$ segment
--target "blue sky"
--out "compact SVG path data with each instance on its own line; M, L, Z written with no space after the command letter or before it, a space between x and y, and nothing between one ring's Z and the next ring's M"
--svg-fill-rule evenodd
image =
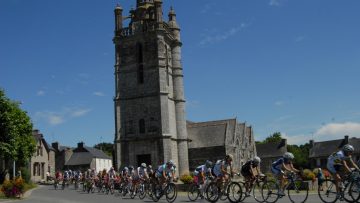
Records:
M253 126L256 140L261 140L274 132L280 131L292 143L303 143L311 139L318 141L341 138L347 133L352 137L360 137L360 26L360 1L310 0L226 0L164 0L164 15L166 19L170 5L174 6L178 22L181 27L183 60L187 119L193 121L203 121L232 118L237 117L239 121ZM0 0L0 87L4 89L8 97L22 102L22 108L28 112L34 124L45 136L48 142L58 141L65 145L75 146L77 142L82 141L91 146L101 141L112 142L114 138L114 116L112 99L114 95L114 48L112 41L114 26L113 8L119 2L127 15L131 6L135 4L135 0L106 1L84 0L71 1L39 0Z

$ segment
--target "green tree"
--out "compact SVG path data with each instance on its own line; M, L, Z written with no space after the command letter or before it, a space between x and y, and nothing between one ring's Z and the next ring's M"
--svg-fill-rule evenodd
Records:
M0 161L2 161L0 170L0 181L2 180L5 170L10 168L12 161L16 161L17 166L25 166L29 160L29 159L35 151L35 141L32 135L32 124L30 119L26 112L21 109L19 102L13 101L6 97L4 90L0 89Z
M309 152L310 146L307 142L307 144L298 146L299 145L288 145L287 148L288 152L290 152L294 154L295 158L294 162L294 166L300 168L309 168Z
M268 137L263 141L260 143L277 143L281 141L283 139L281 134L280 132L276 132L274 133Z
M104 152L111 157L113 157L114 149L114 145L113 143L109 143L101 142L103 143L96 144L94 147L94 148L102 150Z

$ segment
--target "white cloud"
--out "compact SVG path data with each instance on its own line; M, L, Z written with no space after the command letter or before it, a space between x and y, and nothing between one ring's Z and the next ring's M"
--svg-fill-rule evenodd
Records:
M71 114L72 117L80 117L86 115L89 111L90 113L91 109L76 109L78 110L73 110Z
M35 117L40 119L44 120L51 125L58 125L65 122L64 117L63 115L55 112L45 111L41 111L43 112L37 112L35 113Z
M305 38L305 36L298 36L295 38L295 42L300 42L304 40Z
M57 125L63 123L64 121L63 117L54 115L49 115L48 118L48 122L52 125Z
M280 6L281 5L280 0L270 0L269 5L272 6Z
M284 101L277 101L273 104L276 106L283 106L284 105Z
M338 136L342 136L346 135L359 137L360 135L360 123L348 122L344 122L346 123L331 123L321 127L321 128L316 131L315 135L318 136L332 136L330 137Z
M41 96L45 95L45 91L41 90L40 89L37 93L37 96Z
M287 139L289 144L304 144L309 142L309 140L320 141L324 141L344 138L345 135L349 135L349 137L359 137L360 135L360 123L350 122L347 122L343 123L331 123L323 126L316 130L314 134L310 133L306 135L305 134L293 135L287 135L286 133L282 133L283 137Z
M231 37L232 36L236 35L240 30L245 28L249 25L245 23L241 23L240 26L231 28L225 32L214 36L210 36L208 35L204 37L205 38L201 40L199 44L202 45L212 44L215 43L223 41Z
M207 5L206 3L202 9L201 8L201 13L205 14L205 13L209 12L212 8L213 7L215 6L215 3L207 3Z
M65 107L61 109L62 110L56 112L52 111L40 111L35 113L35 120L41 120L51 125L58 125L63 123L70 119L78 117L84 116L90 112L92 110L91 109L71 108Z
M189 108L194 108L199 106L200 102L195 100L193 101L187 101L186 103L186 107Z
M98 92L93 92L93 95L103 97L101 96L105 96L105 94L103 92L97 91Z

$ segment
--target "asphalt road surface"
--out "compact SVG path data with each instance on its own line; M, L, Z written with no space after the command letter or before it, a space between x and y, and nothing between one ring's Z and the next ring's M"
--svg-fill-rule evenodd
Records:
M154 201L146 197L144 200L140 200L137 196L135 199L131 199L129 196L123 197L116 193L113 195L108 195L101 193L96 192L92 194L89 194L81 191L77 191L72 188L74 187L66 188L63 190L54 190L53 186L39 186L37 189L33 190L30 196L23 200L15 202L28 203L113 203L111 202L117 203L121 202L132 203L150 203ZM186 192L180 192L175 202L189 202ZM317 195L318 194L309 194L308 200L305 202L312 203L320 203L321 201ZM287 198L289 197L284 197L280 199L279 198L278 203L287 203L291 201ZM244 203L255 203L256 201L251 197L245 199ZM158 202L163 203L167 203L166 199L162 199ZM198 200L195 202L202 202L207 203L207 200ZM218 202L223 202L219 200Z

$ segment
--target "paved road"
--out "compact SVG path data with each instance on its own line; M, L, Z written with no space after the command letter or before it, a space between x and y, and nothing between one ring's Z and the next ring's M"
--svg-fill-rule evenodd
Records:
M110 203L114 202L119 203L119 202L134 203L149 203L154 202L147 198L139 200L137 196L134 200L127 197L121 197L118 195L108 195L100 193L89 194L77 191L71 188L63 190L54 190L52 186L40 186L39 188L35 189L29 197L24 200L15 201L21 203ZM321 202L317 195L313 194L309 196L307 203L317 203ZM174 202L189 202L186 193L180 193L176 201ZM280 203L286 203L290 202L288 198L284 197L277 202ZM253 198L249 198L244 201L246 203L251 203L256 202ZM199 200L196 202L207 203L207 200ZM162 203L166 203L166 199L162 199L158 202Z

